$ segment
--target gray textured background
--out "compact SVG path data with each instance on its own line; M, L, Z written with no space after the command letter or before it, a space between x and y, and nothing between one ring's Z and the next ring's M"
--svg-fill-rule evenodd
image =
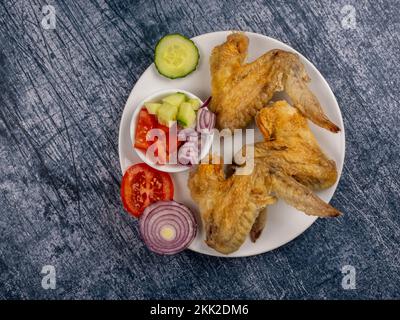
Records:
M321 1L315 2L235 1L108 1L94 0L46 1L22 1L0 0L0 298L9 298L350 298L400 298L399 135L399 60L400 1ZM332 204L347 214L336 220L319 220L299 238L278 250L251 258L225 259L205 256L188 251L172 257L163 257L150 253L139 238L136 221L123 212L119 196L120 169L117 150L118 127L124 104L134 84L152 60L154 45L161 35L175 31L192 36L208 32L229 29L249 30L279 39L304 54L326 77L339 102L345 122L347 147L344 171ZM55 265L57 273L57 289L45 291L41 286L41 267L48 264ZM41 8L45 3L53 4L57 11L56 30L43 30ZM343 290L341 268L347 264L355 266L357 273L357 290ZM356 29L343 29L341 8L348 3L356 8Z

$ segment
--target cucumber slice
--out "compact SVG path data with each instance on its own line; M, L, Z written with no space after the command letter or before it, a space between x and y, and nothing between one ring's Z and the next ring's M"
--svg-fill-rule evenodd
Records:
M183 93L181 93L177 92L177 93L170 95L162 99L162 101L173 105L176 106L178 106L186 100L186 95Z
M163 37L156 46L155 51L155 65L159 73L164 76L172 79L184 77L195 70L199 61L199 51L193 41L180 34L171 34Z
M191 98L191 99L188 100L188 101L191 105L193 109L193 110L197 111L200 107L201 103L200 104L200 100Z
M162 124L169 127L173 124L173 121L176 121L179 107L166 102L165 101L157 111L157 120Z
M146 108L150 115L151 114L156 114L158 109L160 108L162 104L161 103L157 103L148 102L144 103L144 104Z
M177 117L178 122L184 127L186 128L190 127L195 123L196 119L196 114L190 102L185 102L180 105L179 110Z

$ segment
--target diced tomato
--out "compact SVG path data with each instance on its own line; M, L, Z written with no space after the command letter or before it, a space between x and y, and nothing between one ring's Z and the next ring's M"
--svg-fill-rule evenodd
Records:
M147 141L146 138L147 132L156 127L157 123L157 118L153 115L149 114L146 108L142 108L139 113L137 125L135 135L135 142L134 146L139 149L146 150L152 143L152 141Z
M154 115L149 114L146 108L142 108L140 112L139 111L138 121L135 134L135 142L134 146L145 151L154 143L157 143L155 154L159 159L161 163L166 163L169 159L171 153L176 152L180 145L183 144L183 141L177 141L177 136L175 135L176 144L170 145L169 139L170 135L170 128L159 123ZM166 141L165 145L160 141L156 138L152 141L146 141L147 134L150 130L155 128L163 130L165 134Z
M169 159L170 154L176 151L183 143L183 141L178 141L177 136L177 134L174 134L174 138L173 136L172 139L175 139L176 143L171 145L170 144L170 140L171 132L173 132L172 129L158 123L157 124L157 128L163 130L166 136L166 151L162 150L163 151L159 151L159 153L165 154L166 159ZM160 150L162 147L162 145L160 145Z
M136 217L140 216L145 208L152 203L162 200L173 200L174 190L172 180L169 174L164 172L159 171L151 167L144 163L139 163L128 168L123 177L121 184L121 197L125 210L127 211Z

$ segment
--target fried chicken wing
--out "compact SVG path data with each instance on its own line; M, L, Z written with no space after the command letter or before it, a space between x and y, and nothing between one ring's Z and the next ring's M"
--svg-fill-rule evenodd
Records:
M320 149L302 114L283 100L261 110L256 117L256 122L266 140L254 145L254 168L250 175L233 175L229 177L225 176L222 164L201 164L189 177L189 187L193 199L198 203L206 231L206 243L219 252L227 254L236 251L242 244L249 233L253 242L257 239L265 226L266 218L266 206L274 203L278 197L307 214L323 217L334 217L340 215L339 211L327 204L311 191L327 188L335 183L337 176L335 163L327 158ZM245 147L242 154L246 157Z
M244 63L248 47L248 38L242 33L234 33L229 35L226 42L214 48L210 60L210 68L212 79L212 98L210 109L217 114L217 125L221 128L233 129L246 127L258 111L264 107L271 99L275 92L284 91L289 95L295 107L299 109L303 115L319 126L336 133L341 130L327 118L314 94L310 91L307 85L310 80L298 55L278 49L272 50L266 53L252 63Z
M265 141L255 144L254 153L255 158L262 158L269 162L270 166L277 167L287 175L292 177L305 186L314 190L321 190L331 187L337 180L337 174L336 165L334 161L327 158L320 148L303 115L285 101L279 101L274 103L272 107L267 107L261 110L256 117L256 123L264 137Z
M189 180L189 186L193 199L198 203L205 227L206 237L206 242L209 246L222 253L227 254L236 251L245 240L257 217L259 212L266 206L275 202L275 197L269 195L271 183L265 183L262 180L262 190L257 189L258 179L264 180L264 177L256 175L234 175L225 180L223 169L223 165L213 164L200 164L195 172L191 173Z

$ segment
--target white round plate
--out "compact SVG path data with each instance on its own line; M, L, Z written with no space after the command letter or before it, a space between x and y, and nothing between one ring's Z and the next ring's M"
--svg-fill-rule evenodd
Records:
M130 123L134 110L139 102L156 91L173 88L179 88L191 92L204 101L211 94L209 64L209 59L212 49L225 41L231 31L220 31L197 36L192 39L198 47L200 54L200 62L197 70L185 78L172 80L162 77L157 71L153 64L144 72L134 87L127 101L121 120L119 135L119 153L121 169L123 173L130 165L141 162L134 150L131 143L130 132ZM248 32L244 33L249 37L249 49L247 61L252 61L267 51L278 48L299 54L312 81L309 86L320 102L329 118L341 128L341 132L334 134L316 126L309 121L311 129L315 135L321 147L328 156L336 162L340 178L343 166L345 151L345 133L341 113L335 97L326 81L317 69L303 56L295 50L279 41L263 35ZM197 252L210 255L228 257L244 257L264 253L284 245L304 232L316 219L301 212L280 200L275 204L268 207L268 215L267 224L259 239L254 244L248 238L239 250L229 255L222 255L205 244L203 229L200 224L198 235L189 248ZM174 199L192 209L197 215L197 221L201 221L196 203L191 198L187 183L189 172L172 173L175 191ZM317 193L324 201L329 202L335 192L339 179L335 185L328 189Z

